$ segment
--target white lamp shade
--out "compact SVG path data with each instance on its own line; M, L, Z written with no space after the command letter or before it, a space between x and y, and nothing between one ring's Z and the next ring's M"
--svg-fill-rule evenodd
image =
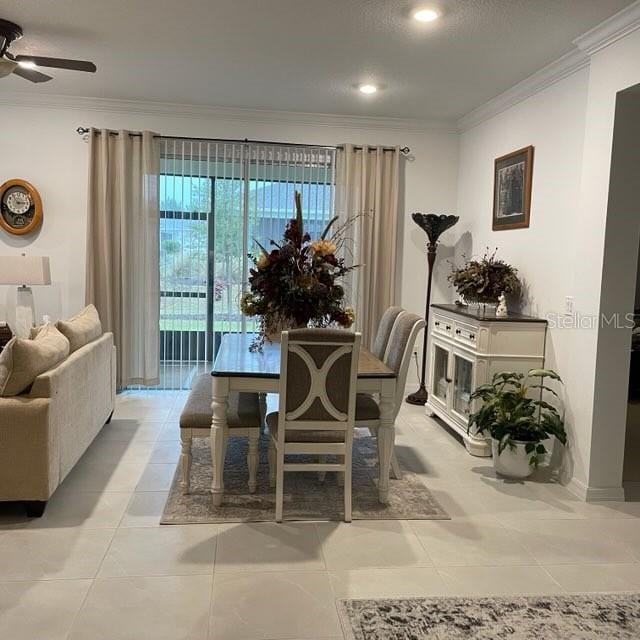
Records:
M49 257L21 256L0 256L0 285L51 285L50 264Z

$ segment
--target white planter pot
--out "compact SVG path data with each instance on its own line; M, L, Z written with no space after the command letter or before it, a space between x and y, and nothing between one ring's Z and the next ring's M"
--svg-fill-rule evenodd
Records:
M515 443L515 450L507 446L500 454L498 454L499 444L498 440L492 438L492 452L495 471L502 476L517 479L521 479L529 477L533 472L535 467L529 464L531 454L526 453L525 448L525 443Z

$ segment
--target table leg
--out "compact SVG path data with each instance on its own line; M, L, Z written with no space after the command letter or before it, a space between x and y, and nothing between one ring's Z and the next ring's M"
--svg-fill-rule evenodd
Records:
M380 424L377 435L377 441L379 461L379 477L378 484L379 500L383 505L388 503L389 484L391 459L394 446L395 434L394 402L395 390L395 380L383 383L380 395Z
M228 436L227 414L228 406L229 382L228 378L213 376L212 381L212 406L211 449L213 476L211 491L214 506L220 506L223 500L224 490L223 472Z
M188 494L190 489L190 475L192 463L192 451L191 447L192 443L192 438L190 430L185 429L181 429L181 451L180 460L181 478L180 485L183 494Z

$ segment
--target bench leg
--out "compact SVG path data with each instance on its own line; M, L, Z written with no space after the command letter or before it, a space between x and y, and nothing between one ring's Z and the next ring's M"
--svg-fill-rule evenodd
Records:
M276 485L276 466L277 462L276 455L276 450L275 445L272 440L270 435L269 441L268 452L269 478L269 482L270 488L274 488Z
M276 457L276 522L282 522L283 518L284 486L284 451L281 449L277 449L275 459Z
M189 493L190 487L190 476L192 461L192 452L191 450L192 438L190 433L184 433L184 429L181 433L181 454L180 459L181 477L180 484L183 495Z
M323 483L325 480L326 475L326 471L319 471L318 474L318 478L319 482ZM327 456L325 455L319 455L317 460L319 464L326 464L327 462Z
M338 471L336 476L337 486L342 487L346 486L345 485L345 472L343 471ZM346 465L346 460L345 456L338 456L338 462L345 463Z
M260 429L251 430L248 440L248 449L247 462L249 477L248 485L250 494L256 492L257 482L258 456L258 450L260 433Z

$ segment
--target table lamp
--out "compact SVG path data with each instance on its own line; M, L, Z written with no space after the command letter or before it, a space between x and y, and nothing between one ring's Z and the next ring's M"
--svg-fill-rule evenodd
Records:
M32 290L28 285L50 285L51 281L49 257L39 257L22 255L0 256L0 285L19 285L17 292L15 336L27 338L34 323L34 304Z

